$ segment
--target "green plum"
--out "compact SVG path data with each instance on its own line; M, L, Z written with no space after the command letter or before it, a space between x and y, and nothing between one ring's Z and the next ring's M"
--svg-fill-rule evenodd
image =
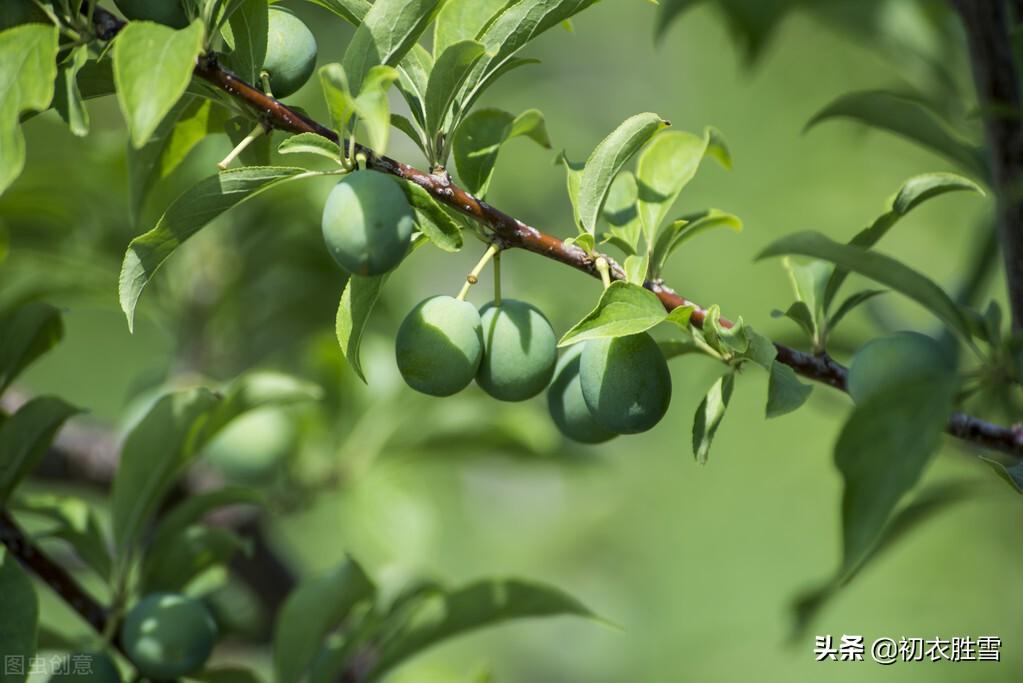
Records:
M174 679L193 673L203 667L212 652L217 635L217 626L203 602L179 594L167 593L153 593L141 600L127 615L121 629L121 642L128 657L143 676L159 680Z
M395 180L381 173L365 170L348 174L330 192L323 210L322 229L327 248L337 263L350 273L365 276L379 275L391 270L400 263L409 250L414 223L413 213L404 193Z
M271 6L269 12L269 27L266 54L262 68L268 73L270 88L275 98L286 97L294 93L306 83L314 71L317 57L317 45L314 35L304 23L288 10L277 6Z
M904 331L888 336L874 339L868 342L856 352L850 365L848 381L848 391L853 400L858 403L889 387L933 374L952 371L954 367L954 359L935 339L916 332Z
M63 669L57 671L50 677L49 681L77 681L81 683L122 683L122 677L116 665L109 655L102 653L89 652L71 654L64 663Z
M295 444L296 432L293 421L286 411L276 407L264 407L246 413L234 420L216 436L206 449L206 456L210 463L233 480L249 483L263 482L272 478Z
M115 3L125 17L131 20L145 20L152 21L178 29L183 28L189 24L188 16L179 0L115 0Z
M608 430L623 434L639 433L649 430L663 418L671 400L671 378L665 359L653 338L647 332L633 335L589 341L582 353L580 363L581 389L586 403L595 419Z
M505 401L522 401L537 395L545 389L552 378L557 360L556 337L548 320L536 307L526 302L504 298L498 305L491 301L480 309L483 332L484 352L476 378L478 384L492 397Z
M615 437L616 433L605 428L593 416L583 396L579 374L581 355L588 342L582 342L569 347L558 362L553 380L548 391L548 408L553 421L564 436L579 443L594 444L605 442Z
M480 316L472 304L447 296L435 296L425 300L415 307L402 322L396 337L396 356L398 368L406 383L415 390L434 396L450 396L467 387L476 375L482 358L483 338Z

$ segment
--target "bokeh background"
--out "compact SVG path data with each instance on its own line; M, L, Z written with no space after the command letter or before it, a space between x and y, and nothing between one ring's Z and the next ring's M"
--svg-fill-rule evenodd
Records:
M268 520L271 539L306 577L352 554L389 588L422 574L455 584L489 575L521 576L552 583L574 594L615 626L570 619L516 623L455 641L415 660L391 678L406 683L461 681L486 666L499 682L590 683L709 681L1014 681L1023 669L1023 548L1019 535L1020 499L964 448L949 441L925 480L976 482L972 497L930 521L875 561L825 608L806 636L791 643L792 603L799 593L827 578L839 563L839 480L830 452L850 403L822 387L800 413L764 421L765 377L757 370L744 372L707 466L696 465L690 450L692 415L719 368L707 359L684 357L671 363L675 392L668 416L653 432L582 450L561 442L545 417L542 397L525 406L497 404L473 387L451 401L424 400L399 383L390 341L403 314L426 295L455 292L482 248L472 239L457 256L423 248L390 280L365 349L369 388L352 379L337 349L332 323L344 278L321 249L318 214L331 180L276 189L214 223L176 255L142 298L137 332L129 336L115 298L118 263L129 238L150 228L168 202L228 151L224 135L205 142L155 193L139 220L130 219L123 126L112 99L92 101L93 135L74 139L52 112L29 122L27 172L0 202L0 227L9 246L0 298L43 287L66 312L67 339L25 377L24 389L57 393L92 411L86 419L123 427L162 386L225 380L251 368L274 368L306 376L326 389L322 405L249 419L209 460L231 476L254 480L277 494ZM580 160L618 122L639 111L655 111L687 131L714 125L725 133L736 163L732 173L708 163L682 196L678 214L714 206L741 216L745 232L712 234L689 244L668 268L666 279L684 296L742 318L775 338L796 340L792 324L769 315L793 300L779 261L753 263L757 250L784 233L808 228L846 239L883 211L885 200L912 174L951 169L947 162L896 138L839 122L803 133L804 124L819 108L847 90L907 84L912 66L835 26L797 12L786 17L753 68L711 3L689 12L654 44L655 7L635 0L607 0L575 19L573 32L554 30L526 50L544 63L514 72L482 102L515 113L534 106L544 111L555 147ZM955 289L991 200L962 194L936 200L907 217L881 247ZM1002 663L814 663L813 634L941 637L995 635L1003 638ZM555 235L571 235L571 211L553 152L517 140L503 150L489 200L505 210ZM531 254L511 252L503 258L505 294L537 303L561 333L588 311L599 295L599 283ZM835 342L840 359L871 336L894 328L933 331L937 321L890 295L855 313ZM318 34L322 63L339 59L351 31L315 7L295 6ZM83 629L44 589L46 621ZM293 99L315 115L324 113L318 90L311 83ZM267 652L227 645L223 657L268 662ZM419 154L396 134L392 155L421 165ZM480 305L489 299L489 276L469 297ZM947 67L965 83L965 69L951 49ZM913 17L882 16L911 35ZM1001 297L999 273L990 296Z

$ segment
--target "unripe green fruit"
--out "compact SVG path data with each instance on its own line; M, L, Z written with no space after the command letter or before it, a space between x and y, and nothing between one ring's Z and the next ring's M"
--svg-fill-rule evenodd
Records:
M146 20L155 22L179 29L188 25L189 21L180 0L115 0L115 3L125 17L131 20Z
M495 398L505 401L522 401L537 395L547 387L553 375L557 357L555 334L548 320L537 308L527 302L511 299L503 299L500 304L488 303L480 309L483 333L484 351L476 379L481 388Z
M337 263L350 273L366 276L383 274L397 266L409 250L413 228L413 213L404 193L394 180L387 176L373 171L357 171L344 177L333 189L328 197L323 211L322 228L324 239L329 251Z
M607 429L621 434L639 433L649 430L659 422L667 411L671 397L671 379L667 364L657 344L649 334L642 333L628 336L590 341L582 353L580 367L581 387L585 401L595 419Z
M291 12L281 7L272 6L269 11L268 38L266 54L262 68L268 72L270 87L275 98L282 98L291 95L306 83L314 71L317 55L317 45L314 36L307 26Z
M116 665L109 655L102 653L78 653L70 655L65 664L64 672L53 674L48 681L76 681L80 683L122 683L122 678Z
M904 331L892 335L871 340L857 351L851 362L848 379L848 392L857 404L867 399L886 388L928 376L936 372L951 370L954 366L954 361L938 342L928 336L914 332Z
M285 411L277 407L264 407L246 413L234 420L216 436L206 449L207 461L233 480L249 483L263 482L273 477L295 444L295 424Z
M396 358L399 371L410 387L423 393L436 396L450 396L465 388L476 375L482 357L483 343L481 320L476 308L470 303L447 296L436 296L424 300L411 311L402 323L396 336Z
M579 443L594 444L605 442L615 437L615 433L602 426L593 416L583 396L579 374L581 355L588 342L582 342L569 347L558 362L554 378L548 391L548 408L553 421L564 436Z
M143 676L159 680L175 679L197 671L205 664L213 649L217 635L216 625L206 607L199 601L182 595L169 593L153 593L141 600L127 615L121 629L121 642L129 658Z

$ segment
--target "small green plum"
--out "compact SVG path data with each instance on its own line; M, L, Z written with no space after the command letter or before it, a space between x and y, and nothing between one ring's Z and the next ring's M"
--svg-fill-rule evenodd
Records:
M152 21L178 29L183 28L190 23L180 0L115 0L115 3L125 17L130 20L145 20Z
M317 46L315 38L307 26L289 10L276 6L271 6L269 12L269 27L266 54L262 68L268 73L270 88L275 98L286 97L294 93L308 81L315 68L317 53Z
M483 351L483 337L480 316L472 304L447 296L436 296L427 299L416 306L403 321L396 336L396 358L399 371L408 385L418 391L435 396L450 396L465 388L477 374Z
M185 676L200 669L211 655L217 636L217 627L207 608L198 600L174 593L154 593L145 597L129 611L121 628L121 642L128 657L143 676L159 680L174 679Z
M346 175L331 191L324 206L322 221L322 231L328 250L337 263L350 273L365 276L379 275L391 270L398 265L409 251L414 224L413 212L404 193L395 180L378 172L363 170Z
M105 653L89 652L85 653L75 653L68 656L62 669L56 672L49 678L49 682L74 681L81 683L122 683L122 677L115 663L110 656Z
M285 410L278 407L264 407L246 413L233 421L216 436L206 449L206 457L211 464L233 480L249 483L260 483L272 478L295 444L296 430L293 421Z
M664 357L653 338L647 332L627 336L589 341L582 353L580 364L581 387L585 401L595 419L608 430L623 434L639 433L649 430L662 419L668 408L671 397L671 377Z
M548 391L548 407L552 420L564 436L576 442L587 444L596 444L608 441L617 435L600 424L593 416L583 396L579 374L581 355L588 342L581 342L569 347L558 361L553 381Z
M850 365L848 380L848 391L854 402L860 403L888 387L900 384L938 372L946 372L954 369L954 359L935 339L919 333L904 331L869 341L856 352Z
M476 380L480 387L493 397L503 401L522 401L537 395L545 389L552 378L557 360L556 337L548 320L534 305L514 299L502 299L500 304L488 303L480 309L483 332L484 350Z

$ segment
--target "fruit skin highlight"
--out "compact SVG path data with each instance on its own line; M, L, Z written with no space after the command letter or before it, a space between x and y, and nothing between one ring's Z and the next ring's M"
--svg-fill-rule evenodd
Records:
M279 99L293 94L307 82L315 69L317 54L317 45L314 35L304 23L288 10L280 7L272 6L269 11L269 28L266 55L264 59L263 68L269 75L270 88L274 97Z
M179 594L169 593L153 593L141 600L127 615L121 629L121 641L130 660L144 676L160 680L175 679L197 671L205 664L213 649L217 635L217 627L205 605L199 601Z
M176 29L187 27L189 23L188 17L179 0L115 0L115 4L125 17L130 20L147 20L166 25Z
M396 338L396 358L399 371L409 386L423 393L440 397L453 395L470 384L477 373L483 353L483 336L480 316L472 304L447 296L435 296L422 301L406 317L399 328Z
M414 224L413 213L404 193L394 180L387 176L373 171L357 171L344 177L331 191L324 206L322 221L322 231L327 248L336 262L349 273L364 276L380 275L395 268L409 251Z
M534 305L516 299L503 299L498 307L493 301L484 305L480 310L483 331L484 353L476 378L477 383L490 395L502 401L522 401L537 395L545 389L552 378L557 360L556 337L548 320Z
M607 429L620 434L633 434L649 430L662 419L668 408L671 397L671 379L667 364L658 346L651 336L645 333L590 341L582 352L580 364L580 378L583 397L595 420Z
M614 438L617 434L601 425L593 416L583 396L579 374L581 356L588 342L582 342L570 346L558 361L554 377L547 394L549 412L553 422L564 436L574 441L585 444L595 444L602 443Z

